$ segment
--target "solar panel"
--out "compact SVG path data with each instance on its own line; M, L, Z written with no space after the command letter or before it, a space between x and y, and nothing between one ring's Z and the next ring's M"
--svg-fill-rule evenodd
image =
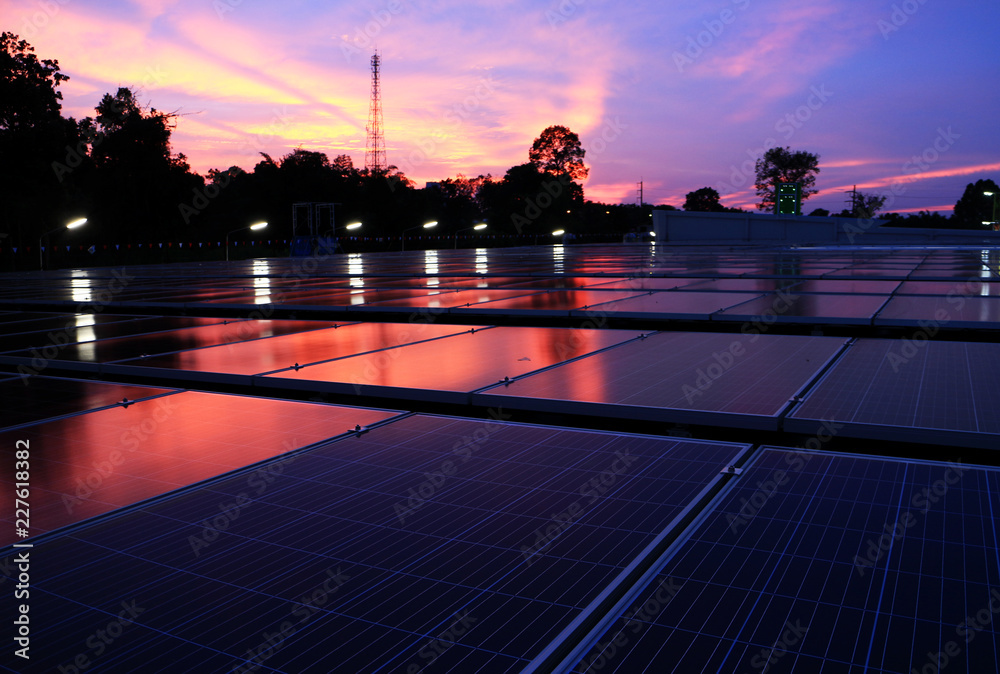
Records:
M709 316L725 308L740 304L759 295L748 291L749 293L676 290L649 293L636 297L599 304L592 310L619 317L683 319L688 320L707 320ZM583 315L583 311L576 311L576 315Z
M762 428L776 428L777 418L791 400L846 343L838 338L740 334L662 333L491 389L473 397L480 404L509 408L696 423L716 423Z
M394 671L518 671L612 581L679 512L745 450L746 446L432 417L411 417L209 485L40 543L32 550L32 637L45 645L31 664L53 672L80 653L106 671L124 671L142 661L141 671L198 671L208 661L215 670L325 672ZM87 638L123 611L130 621L121 638L97 652L87 648ZM87 580L100 570L101 586Z
M232 324L232 342L213 347L189 350L130 361L131 365L236 374L258 374L310 363L351 356L366 352L396 347L417 341L464 333L471 327L415 321L410 323L352 323L338 327L273 337L257 341L237 342L240 331L244 329L241 324Z
M228 321L216 320L211 324L206 324L174 330L164 330L160 328L170 323L140 325L141 330L148 328L160 331L141 332L123 337L107 337L84 335L88 339L61 347L56 357L60 360L73 360L103 363L217 345L227 345L239 342L333 327L334 323L321 321L263 320L246 320ZM29 350L6 354L11 356L34 357ZM76 336L80 338L81 332L77 331Z
M1000 477L996 469L928 462L924 463L768 448L748 467L687 541L677 547L651 584L572 671L581 672L657 673L781 671L812 672L993 672L1000 657L1000 633L995 616L1000 609L1000 524L995 503Z
M37 534L101 514L351 430L357 425L366 425L394 416L394 412L188 391L145 399L0 433L0 482L13 494L16 442L25 440L30 445L32 531ZM15 542L13 508L0 515L9 526L0 531L0 545ZM142 394L142 388L105 386L95 395L106 396L108 392Z
M639 295L639 290L621 290L573 289L571 290L555 290L506 299L495 300L471 306L466 310L457 311L461 313L488 314L488 313L516 315L520 313L567 315L572 310Z
M888 295L826 294L815 294L792 292L783 292L776 294L770 294L726 309L712 316L713 320L726 320L741 321L765 316L775 322L813 322L868 325L874 315L886 302Z
M1000 328L1000 297L968 294L963 284L955 287L948 295L931 297L904 295L893 297L875 319L875 325L898 325L919 327L921 323L935 322L953 328L978 328L995 329Z
M522 328L498 327L455 335L439 340L423 342L387 351L366 354L305 367L295 371L283 371L267 376L276 386L289 379L319 382L337 382L350 385L350 391L362 386L466 393L495 383L506 378L512 378L636 338L642 334L634 331L556 328ZM456 399L464 402L464 395Z
M116 384L96 381L40 376L19 376L0 383L0 408L3 412L0 428L8 428L60 416L75 414L117 404L124 399L135 400L161 395L172 389Z
M995 448L1000 445L1000 395L996 385L1000 372L1000 344L933 341L860 339L852 345L789 417L787 429L799 432L813 432L816 421L823 419L850 425L848 432L865 437L907 439L925 442L937 440L949 444ZM927 432L934 429L952 433L934 435Z

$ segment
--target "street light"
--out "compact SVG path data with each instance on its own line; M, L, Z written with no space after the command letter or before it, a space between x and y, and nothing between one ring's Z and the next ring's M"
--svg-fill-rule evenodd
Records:
M472 230L479 231L483 230L487 228L488 224L484 222L482 223L478 223L471 227L462 229L456 231L454 239L454 245L453 247L457 249L457 234L463 232Z
M87 223L87 218L83 217L72 220L63 226L62 226L46 232L41 235L39 239L40 270L44 270L44 260L42 251L44 238L53 233L66 229L71 230L82 226Z
M401 251L405 249L405 236L407 232L412 231L418 229L432 229L438 225L438 221L430 221L420 226L409 228L404 230L402 237L402 242Z
M225 244L226 252L226 261L229 262L229 252L228 243L230 234L248 229L254 231L260 230L267 227L268 223L262 221L251 225L242 227L232 230L226 234Z
M566 233L564 229L558 229L552 232L553 237L554 236L561 236Z
M363 223L359 222L355 222L347 225L346 225L345 229L350 230L356 230L361 228Z

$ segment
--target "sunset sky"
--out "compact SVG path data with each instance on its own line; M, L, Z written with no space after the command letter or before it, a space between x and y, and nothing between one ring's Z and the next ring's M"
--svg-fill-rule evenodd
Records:
M55 58L71 80L62 86L65 116L89 116L102 95L124 85L137 88L144 104L180 115L171 143L199 173L236 164L250 171L263 151L278 158L296 148L349 155L363 167L370 88L369 60L374 46L381 52L386 157L419 184L460 174L501 176L511 166L525 162L531 142L547 125L563 124L580 134L591 173L584 187L588 199L634 204L638 181L644 180L646 202L682 205L685 193L707 185L718 189L726 205L753 206L753 158L764 146L783 145L820 154L819 192L803 208L841 210L852 184L865 191L896 194L890 211L950 210L967 183L983 178L1000 179L1000 3L982 0L818 0L796 3L762 0L695 2L580 0L380 0L267 2L260 0L19 0L0 7L0 25L31 42L40 58Z

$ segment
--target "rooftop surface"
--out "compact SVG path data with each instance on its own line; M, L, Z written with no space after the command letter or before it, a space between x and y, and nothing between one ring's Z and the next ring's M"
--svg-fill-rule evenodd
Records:
M55 271L3 276L0 285L0 481L22 502L2 512L0 583L11 594L29 576L29 661L16 656L16 639L0 656L3 671L30 672L855 672L994 671L1000 658L1000 454L1000 250L955 247L683 248L640 244L428 251Z

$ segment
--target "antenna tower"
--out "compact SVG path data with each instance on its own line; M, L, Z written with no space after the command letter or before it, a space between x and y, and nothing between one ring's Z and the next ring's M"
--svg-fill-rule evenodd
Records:
M383 173L387 170L386 153L383 132L383 120L381 100L380 77L380 70L381 58L376 49L371 59L371 67L372 79L370 108L367 129L367 138L365 162L365 168L371 173Z

